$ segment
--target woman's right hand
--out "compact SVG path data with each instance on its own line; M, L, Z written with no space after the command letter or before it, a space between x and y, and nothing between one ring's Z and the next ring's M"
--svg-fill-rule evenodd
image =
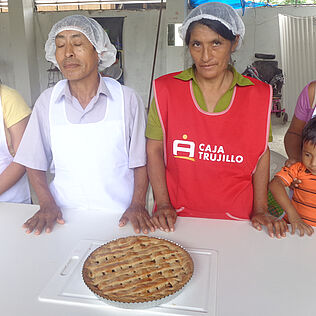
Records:
M171 204L164 204L166 205L161 205L157 206L157 210L153 213L152 219L155 226L157 228L166 232L170 232L169 231L173 232L174 230L174 225L176 221L177 215L176 211L175 210L172 206Z

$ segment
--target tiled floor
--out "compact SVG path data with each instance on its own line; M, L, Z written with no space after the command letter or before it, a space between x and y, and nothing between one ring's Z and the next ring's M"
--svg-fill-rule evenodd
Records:
M285 151L283 139L286 132L290 124L290 122L288 122L284 124L281 118L276 117L273 113L271 118L272 126L273 142L269 143L269 148L274 151L285 156L287 156Z
M270 179L272 179L275 173L279 171L283 166L287 156L286 153L284 146L284 136L290 124L290 122L283 123L282 118L277 118L274 113L273 115L272 113L271 123L272 121L272 126L273 142L269 142L270 154Z

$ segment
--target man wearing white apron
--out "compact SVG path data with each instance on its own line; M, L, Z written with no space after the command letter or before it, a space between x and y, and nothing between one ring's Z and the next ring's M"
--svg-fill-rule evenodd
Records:
M39 235L44 228L47 233L51 231L55 222L63 224L62 210L67 208L90 209L103 211L114 210L123 215L120 220L120 226L124 225L130 220L136 232L155 230L145 206L147 187L148 183L146 169L145 140L145 126L146 116L142 102L134 91L109 78L102 78L98 72L109 66L115 61L116 51L102 27L94 20L80 15L66 17L55 24L49 34L45 47L46 59L58 67L66 79L60 81L52 88L45 90L36 102L31 118L18 152L14 160L26 166L29 177L39 199L40 210L24 224L27 233L34 232ZM48 187L46 172L49 168L54 171L54 178Z

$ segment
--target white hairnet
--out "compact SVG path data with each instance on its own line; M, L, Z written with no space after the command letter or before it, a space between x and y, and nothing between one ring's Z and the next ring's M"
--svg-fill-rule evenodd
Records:
M72 15L64 18L55 24L52 28L49 34L45 45L46 59L51 62L56 66L59 67L56 60L55 56L56 48L55 41L56 35L63 31L68 30L75 30L83 33L95 48L98 54L99 58L99 72L110 66L115 62L116 58L116 53L117 51L114 45L112 45L106 32L98 22L91 18L80 15Z
M231 30L234 35L239 35L239 42L236 48L236 50L240 48L245 32L245 27L243 22L237 11L230 6L226 4L218 2L211 2L202 4L192 10L185 19L182 25L179 29L180 38L185 39L186 33L190 24L193 22L203 19L215 20L220 22L230 30Z

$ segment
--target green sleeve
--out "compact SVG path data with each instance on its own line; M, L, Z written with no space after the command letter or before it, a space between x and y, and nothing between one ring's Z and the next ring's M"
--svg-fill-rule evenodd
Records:
M146 129L146 137L151 139L158 140L163 140L163 133L156 105L156 104L154 97L151 103L148 115L148 119Z
M269 134L268 142L272 142L273 140L272 129L272 125L270 121Z

